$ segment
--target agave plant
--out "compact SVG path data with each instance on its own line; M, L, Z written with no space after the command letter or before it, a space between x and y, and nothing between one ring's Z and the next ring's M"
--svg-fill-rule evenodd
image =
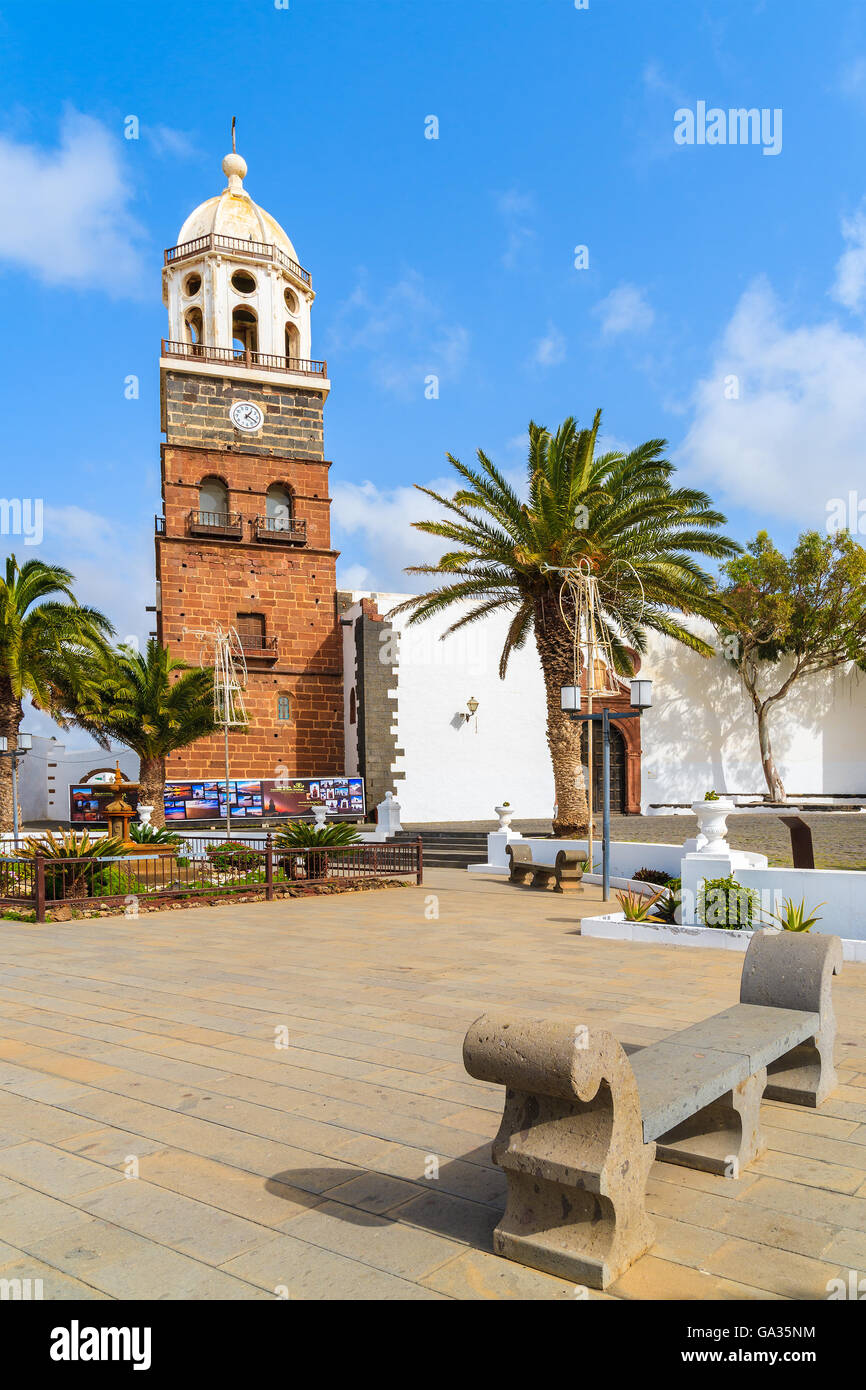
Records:
M360 837L354 825L349 822L334 822L319 826L303 820L296 820L288 823L280 829L275 837L275 845L281 848L321 848L333 846L342 846L360 843Z
M46 832L43 838L29 837L18 847L17 858L34 860L41 855L45 862L45 884L46 898L53 900L88 896L87 883L89 875L91 891L96 891L96 880L100 871L96 868L97 860L124 857L125 852L122 840L111 837L91 838L87 830L80 832L64 830L57 834Z
M633 889L618 891L616 895L624 914L626 920L641 922L652 920L651 913L654 906L665 893L667 889L663 888L649 898Z
M818 908L826 904L822 902L810 909L806 908L804 896L799 905L794 903L792 898L786 897L782 901L780 910L767 913L768 917L777 923L783 930L795 932L809 932L814 924L822 919L818 916L806 914L816 914Z
M140 822L132 822L129 826L129 837L134 843L147 845L154 844L177 845L181 843L181 838L176 832L164 827L156 827L151 824L144 824Z

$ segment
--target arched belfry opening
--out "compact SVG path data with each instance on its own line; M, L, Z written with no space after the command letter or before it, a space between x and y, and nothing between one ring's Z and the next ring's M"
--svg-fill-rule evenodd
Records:
M232 345L235 357L249 362L259 350L258 343L258 319L254 310L245 306L234 308L232 315Z

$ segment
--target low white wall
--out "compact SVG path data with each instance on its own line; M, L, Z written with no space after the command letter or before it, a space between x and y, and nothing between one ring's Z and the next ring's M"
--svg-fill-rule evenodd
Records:
M833 934L856 940L866 940L866 872L857 871L770 868L766 869L737 869L736 880L762 893L762 901L772 910L778 910L782 898L791 897L796 905L804 898L808 909L816 909L821 919L812 929L813 933Z
M679 877L682 852L682 846L626 841L611 841L610 873L613 877L629 879L641 868L661 869L673 877ZM588 850L588 840L549 839L525 837L519 843L532 846L533 859L540 864L554 864L559 850L575 850L586 857ZM602 855L601 840L595 840L593 848L594 867L600 872Z

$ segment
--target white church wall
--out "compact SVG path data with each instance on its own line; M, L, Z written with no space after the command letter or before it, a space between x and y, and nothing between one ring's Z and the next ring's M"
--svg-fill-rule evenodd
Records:
M407 614L388 619L399 634L397 746L404 751L394 767L406 776L395 783L404 823L455 820L497 821L492 807L508 799L519 818L547 818L552 814L553 782L544 728L544 689L534 644L512 656L505 682L498 678L498 662L508 625L508 615L494 616L440 641L440 637L457 616L453 613L407 629ZM352 595L374 598L383 617L406 596L397 594ZM464 721L469 698L479 700L477 715Z
M494 821L493 806L508 799L518 820L548 818L555 796L545 733L545 693L534 640L512 655L505 681L499 680L498 665L509 615L493 615L441 641L456 612L408 629L405 614L388 619L400 633L397 742L404 752L395 765L406 777L395 783L405 823L472 820ZM688 805L710 789L742 794L764 792L754 714L736 675L721 656L705 659L667 638L651 635L641 671L653 680L653 708L642 717L642 810L655 803ZM791 793L866 793L866 680L855 673L841 673L801 683L771 717L773 746L784 783ZM352 597L373 597L384 618L407 595L362 592ZM462 717L471 696L479 701L478 715L466 722Z
M641 672L653 678L653 709L642 718L642 807L655 803L690 803L711 789L733 793L763 793L766 787L761 767L755 719L750 702L736 674L721 655L705 659L671 640L652 634ZM841 672L800 682L769 717L773 751L787 791L797 794L866 792L866 681L856 673ZM701 633L711 642L713 632L704 626Z

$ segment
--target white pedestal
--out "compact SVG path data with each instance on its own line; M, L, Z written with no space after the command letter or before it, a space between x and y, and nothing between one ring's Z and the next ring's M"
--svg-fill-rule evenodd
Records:
M490 874L507 877L509 873L509 866L506 854L506 847L510 842L522 839L521 833L509 829L487 833L487 863L468 865L468 872Z

